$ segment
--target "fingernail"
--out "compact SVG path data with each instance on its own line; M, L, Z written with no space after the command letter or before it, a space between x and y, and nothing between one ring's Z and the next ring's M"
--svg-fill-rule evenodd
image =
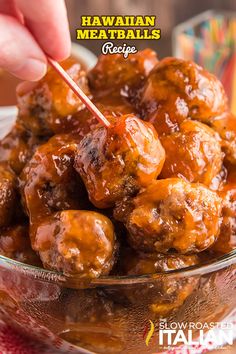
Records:
M40 79L45 75L47 71L47 67L46 63L37 59L32 58L28 58L24 63L24 64L13 71L10 72L21 79L31 81L36 81Z

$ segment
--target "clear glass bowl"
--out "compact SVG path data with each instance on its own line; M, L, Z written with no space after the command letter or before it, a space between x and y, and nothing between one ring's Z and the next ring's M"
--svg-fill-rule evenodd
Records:
M213 262L197 267L193 267L180 271L172 271L160 274L128 277L106 277L97 279L87 284L82 284L80 280L75 278L68 279L64 275L23 264L4 257L0 256L0 312L5 321L27 334L67 353L156 353L164 350L164 346L159 346L157 338L158 332L156 330L147 347L145 333L150 320L156 324L164 316L167 323L196 322L205 323L220 322L233 312L236 306L236 251Z
M52 346L52 353L55 354L57 349L67 353L123 353L127 354L136 353L157 353L165 350L166 342L161 346L158 341L158 323L163 318L169 323L198 322L202 323L221 322L235 310L236 306L236 251L215 260L211 260L200 266L195 266L181 270L149 275L122 277L103 277L84 284L77 278L67 278L62 274L23 264L4 257L0 255L0 313L4 320L21 331ZM150 319L156 327L154 333L150 333ZM199 332L195 331L192 335L197 338Z

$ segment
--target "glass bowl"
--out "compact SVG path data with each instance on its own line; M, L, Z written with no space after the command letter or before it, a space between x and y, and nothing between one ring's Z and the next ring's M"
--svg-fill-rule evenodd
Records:
M156 353L166 350L169 343L159 344L158 334L158 324L164 321L168 324L195 323L207 324L224 322L229 324L227 317L232 314L236 306L236 251L213 262L197 267L196 266L179 271L171 271L164 273L140 276L118 277L103 277L86 284L75 278L67 278L62 274L23 264L4 257L0 255L0 312L4 320L12 326L26 334L66 353ZM150 323L154 323L155 330L148 339L151 327ZM196 340L199 336L198 328L193 331L193 335Z
M69 278L60 273L46 270L20 263L0 255L0 314L7 323L26 334L47 344L51 345L53 354L59 351L66 353L123 353L127 354L140 353L156 353L168 350L170 345L177 346L167 341L165 336L162 344L160 337L161 325L165 324L169 326L174 324L177 329L184 323L188 324L184 329L185 336L189 333L189 325L193 323L202 325L207 333L206 324L212 324L216 327L220 322L228 323L236 319L233 313L236 306L236 250L215 260L210 259L200 266L194 266L180 270L141 276L118 277L112 276L102 277L86 283L75 277ZM191 328L191 335L197 345L200 333L198 328ZM215 347L220 344L209 339L209 343L203 343L203 350L210 346ZM179 353L184 353L182 348ZM12 120L8 121L11 126Z

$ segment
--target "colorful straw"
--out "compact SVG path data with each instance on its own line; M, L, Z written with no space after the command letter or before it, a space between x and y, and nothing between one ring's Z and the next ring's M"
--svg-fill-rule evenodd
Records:
M178 43L179 51L183 58L193 60L220 78L230 99L232 112L236 114L236 18L228 18L222 15L218 14L198 24L197 26L188 28L178 36Z

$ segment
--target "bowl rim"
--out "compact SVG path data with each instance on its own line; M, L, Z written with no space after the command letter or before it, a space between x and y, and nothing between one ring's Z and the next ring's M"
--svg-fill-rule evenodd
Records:
M114 275L102 276L95 279L87 279L76 276L68 276L60 272L49 270L35 266L19 262L4 256L0 255L0 267L20 272L27 276L35 278L42 281L56 284L71 288L92 287L120 285L125 285L147 283L151 283L164 278L177 278L200 276L214 272L231 266L236 263L236 249L215 259L212 259L207 262L201 263L201 265L196 265L184 268L159 272L153 274L118 276Z

